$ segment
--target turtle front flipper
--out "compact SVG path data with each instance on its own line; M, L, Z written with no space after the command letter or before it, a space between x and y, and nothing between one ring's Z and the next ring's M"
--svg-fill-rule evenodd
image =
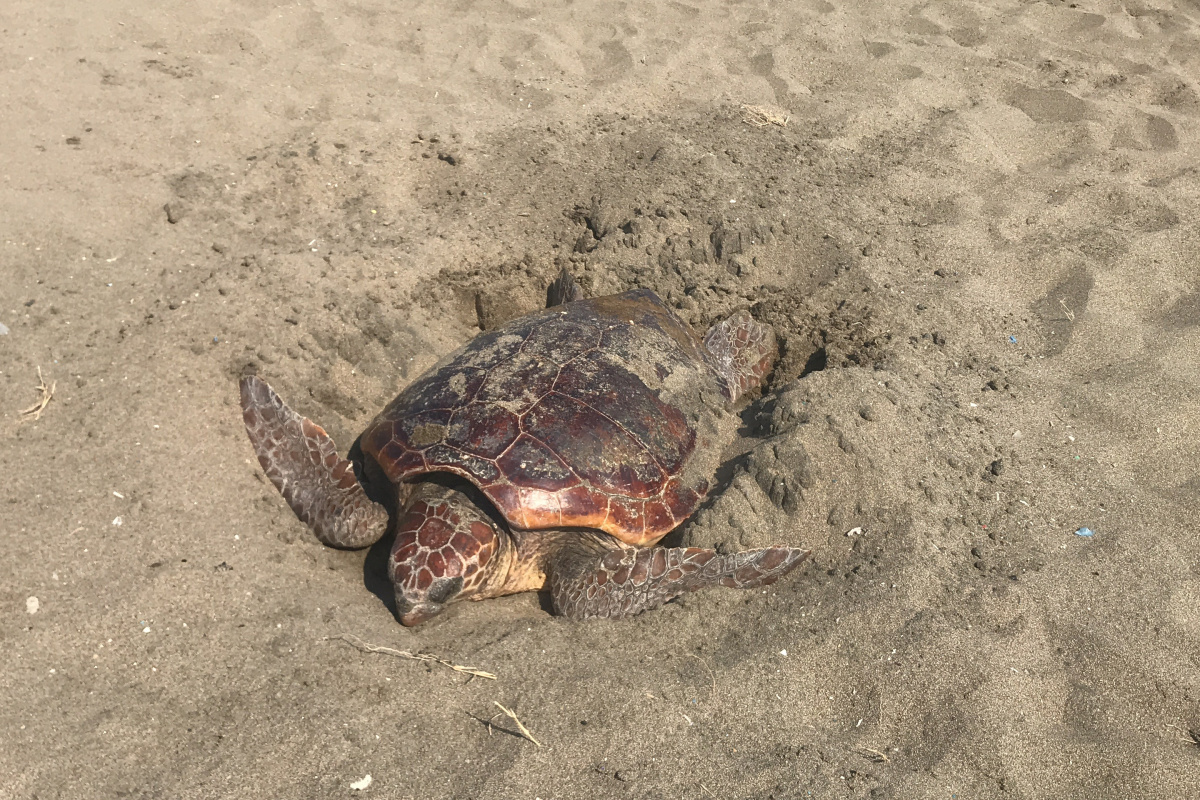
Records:
M726 396L732 403L762 384L778 358L778 349L774 330L770 326L757 322L747 311L740 311L712 327L705 336L704 345L713 366L723 380Z
M375 543L386 531L388 520L387 509L368 498L357 479L351 461L339 458L333 441L321 427L289 408L267 383L255 376L241 378L240 389L245 426L263 470L299 518L309 526L323 543L342 548L359 548Z
M561 554L557 564L550 565L549 582L555 613L575 619L628 617L658 607L684 593L707 587L753 588L771 584L796 567L811 551L798 548L778 546L726 555L710 549L657 547L638 549L613 549L598 555L590 548L577 547L576 552Z

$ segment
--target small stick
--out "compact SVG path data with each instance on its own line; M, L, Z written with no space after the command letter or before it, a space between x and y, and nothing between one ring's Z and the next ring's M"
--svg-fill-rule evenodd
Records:
M760 106L744 104L740 107L744 115L742 121L747 124L757 127L765 127L772 124L781 127L786 127L791 116Z
M515 713L498 702L494 700L494 704L517 725L523 736L540 748L542 746L519 719Z
M891 759L884 753L871 747L861 747L860 751L868 757L872 761L878 763L888 762Z
M56 386L56 382L52 382L48 387L43 378L40 366L37 366L37 372L39 380L38 390L40 394L39 401L27 408L20 411L20 415L24 417L28 417L32 416L33 420L37 421L50 403L53 397Z
M1182 731L1188 735L1185 737L1176 737L1181 741L1195 746L1200 747L1200 730L1185 728L1172 724L1167 724L1167 727Z
M447 667L458 672L493 680L497 679L497 675L481 670L456 664L433 655L424 653L415 653L367 643L349 634L340 634L332 637L324 637L325 640L339 639L364 652L380 653L413 660L434 662Z
M713 795L711 791L702 783L697 783L700 787L709 797L713 797L715 799L715 795Z
M1068 306L1066 302L1066 298L1060 298L1060 304L1066 313L1067 317L1070 321L1074 321L1075 317L1074 313Z

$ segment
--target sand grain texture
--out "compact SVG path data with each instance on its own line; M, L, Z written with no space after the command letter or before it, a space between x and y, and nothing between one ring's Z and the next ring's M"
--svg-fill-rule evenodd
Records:
M1200 11L1190 3L539 3L173 4L8 2L0 10L0 324L0 539L0 798L164 797L615 798L1182 798L1200 795L1200 627ZM577 624L550 617L532 594L466 606L417 631L400 628L384 600L383 545L355 554L321 548L262 477L241 426L235 378L250 366L346 447L400 388L478 331L538 305L562 265L592 294L649 286L699 328L743 308L776 327L785 354L765 395L746 409L709 503L668 542L738 548L781 542L813 548L813 562L763 593L705 592L624 623ZM496 682L344 646L342 635L495 673ZM36 421L20 413L40 401L38 367L55 394ZM785 115L787 125L746 123L746 105ZM496 703L513 712L543 746L528 742Z

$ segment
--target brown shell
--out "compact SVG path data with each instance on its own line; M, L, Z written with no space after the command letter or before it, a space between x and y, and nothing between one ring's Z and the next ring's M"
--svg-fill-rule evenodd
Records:
M718 449L713 441L723 399L721 381L709 365L697 335L650 291L637 289L620 295L578 301L524 316L476 338L407 387L373 422L361 438L362 447L394 482L411 481L427 473L448 472L470 479L494 504L512 526L527 529L578 527L601 529L632 545L654 543L690 515L706 492Z

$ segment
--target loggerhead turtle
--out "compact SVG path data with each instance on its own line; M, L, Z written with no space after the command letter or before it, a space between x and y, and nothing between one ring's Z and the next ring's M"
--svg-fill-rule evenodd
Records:
M565 271L548 289L548 307L482 334L413 382L374 419L359 440L367 471L378 467L394 487L396 537L388 564L401 623L411 626L429 619L453 602L549 588L555 612L573 618L622 618L656 607L683 593L708 586L750 588L771 584L806 557L809 551L784 545L725 555L709 549L652 547L696 509L709 487L731 417L727 408L760 384L778 357L774 332L743 311L712 327L703 340L649 289L584 300L576 282ZM368 497L350 460L341 459L325 430L290 409L262 379L247 375L240 385L245 426L266 475L322 542L339 548L361 548L376 542L389 528L389 509Z

